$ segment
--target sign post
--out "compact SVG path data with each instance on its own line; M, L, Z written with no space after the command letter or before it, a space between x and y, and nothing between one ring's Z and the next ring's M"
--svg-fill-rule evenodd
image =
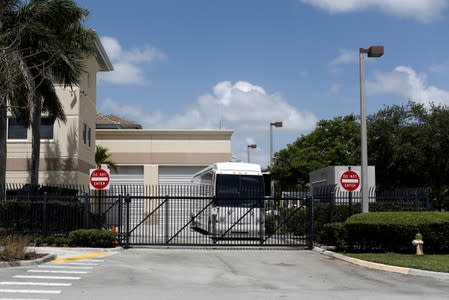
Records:
M91 191L92 190L109 190L110 184L110 173L109 169L90 169L89 183Z
M349 216L353 215L352 214L352 195L353 191L360 190L360 175L356 172L351 170L351 167L348 167L348 170L342 173L341 172L339 183L340 181L340 187L344 190L349 192L349 208Z

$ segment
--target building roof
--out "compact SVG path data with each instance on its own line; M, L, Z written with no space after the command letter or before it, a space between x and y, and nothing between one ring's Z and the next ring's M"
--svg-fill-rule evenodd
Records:
M93 30L91 30L95 33L95 38L94 42L96 51L95 56L101 68L100 71L113 71L113 66L101 42L100 38L97 33Z
M142 129L142 126L138 123L121 117L113 114L105 115L102 114L97 112L96 115L96 128L99 129Z

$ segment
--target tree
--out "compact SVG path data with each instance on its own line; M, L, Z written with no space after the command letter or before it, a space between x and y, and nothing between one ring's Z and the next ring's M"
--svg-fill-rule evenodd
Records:
M275 154L273 166L271 172L275 180L282 184L281 188L300 186L306 190L309 180L309 172L321 168L331 165L350 165L357 164L360 159L360 127L354 115L350 115L343 117L337 117L331 120L323 120L319 121L316 128L310 134L299 137L294 143L289 145L284 149Z
M95 162L97 166L97 168L101 168L101 165L106 165L116 173L118 169L117 165L110 160L111 154L110 154L108 149L100 145L96 145Z
M65 121L65 116L61 104L52 83L58 83L70 88L78 84L84 69L83 60L94 50L94 33L83 27L82 21L89 15L87 11L77 6L73 0L32 0L19 6L12 10L12 16L7 23L3 23L2 31L19 32L20 37L16 43L14 52L19 72L24 79L25 86L20 97L7 98L15 108L14 112L24 123L32 128L31 183L37 185L38 181L40 153L40 129L42 112L47 112L50 118Z

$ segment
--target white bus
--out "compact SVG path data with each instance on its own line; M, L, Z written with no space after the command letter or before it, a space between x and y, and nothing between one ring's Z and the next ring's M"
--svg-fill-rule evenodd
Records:
M192 217L191 228L196 231L210 235L214 238L219 239L262 239L265 234L265 222L264 201L265 191L264 178L260 165L238 162L225 162L221 163L215 163L193 175L192 183L205 186L204 192L213 199L211 205L201 213L196 212L192 212Z

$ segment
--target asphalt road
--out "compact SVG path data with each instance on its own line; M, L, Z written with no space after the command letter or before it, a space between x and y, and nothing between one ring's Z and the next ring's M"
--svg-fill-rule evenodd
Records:
M32 298L37 299L92 299L96 300L109 299L172 299L181 300L224 299L228 300L245 299L377 299L449 299L449 281L370 270L327 257L311 251L299 250L202 250L180 249L131 249L102 258L74 261L70 264L46 264L39 267L25 267L0 269L0 282L26 281L70 283L70 285L33 287L34 290L43 289L48 292L35 295L12 293L10 289L19 289L10 283L8 287L0 286L0 299ZM73 279L29 279L19 277L30 274L64 276ZM66 271L75 273L48 273L49 271ZM28 272L34 270L47 272L47 273Z

